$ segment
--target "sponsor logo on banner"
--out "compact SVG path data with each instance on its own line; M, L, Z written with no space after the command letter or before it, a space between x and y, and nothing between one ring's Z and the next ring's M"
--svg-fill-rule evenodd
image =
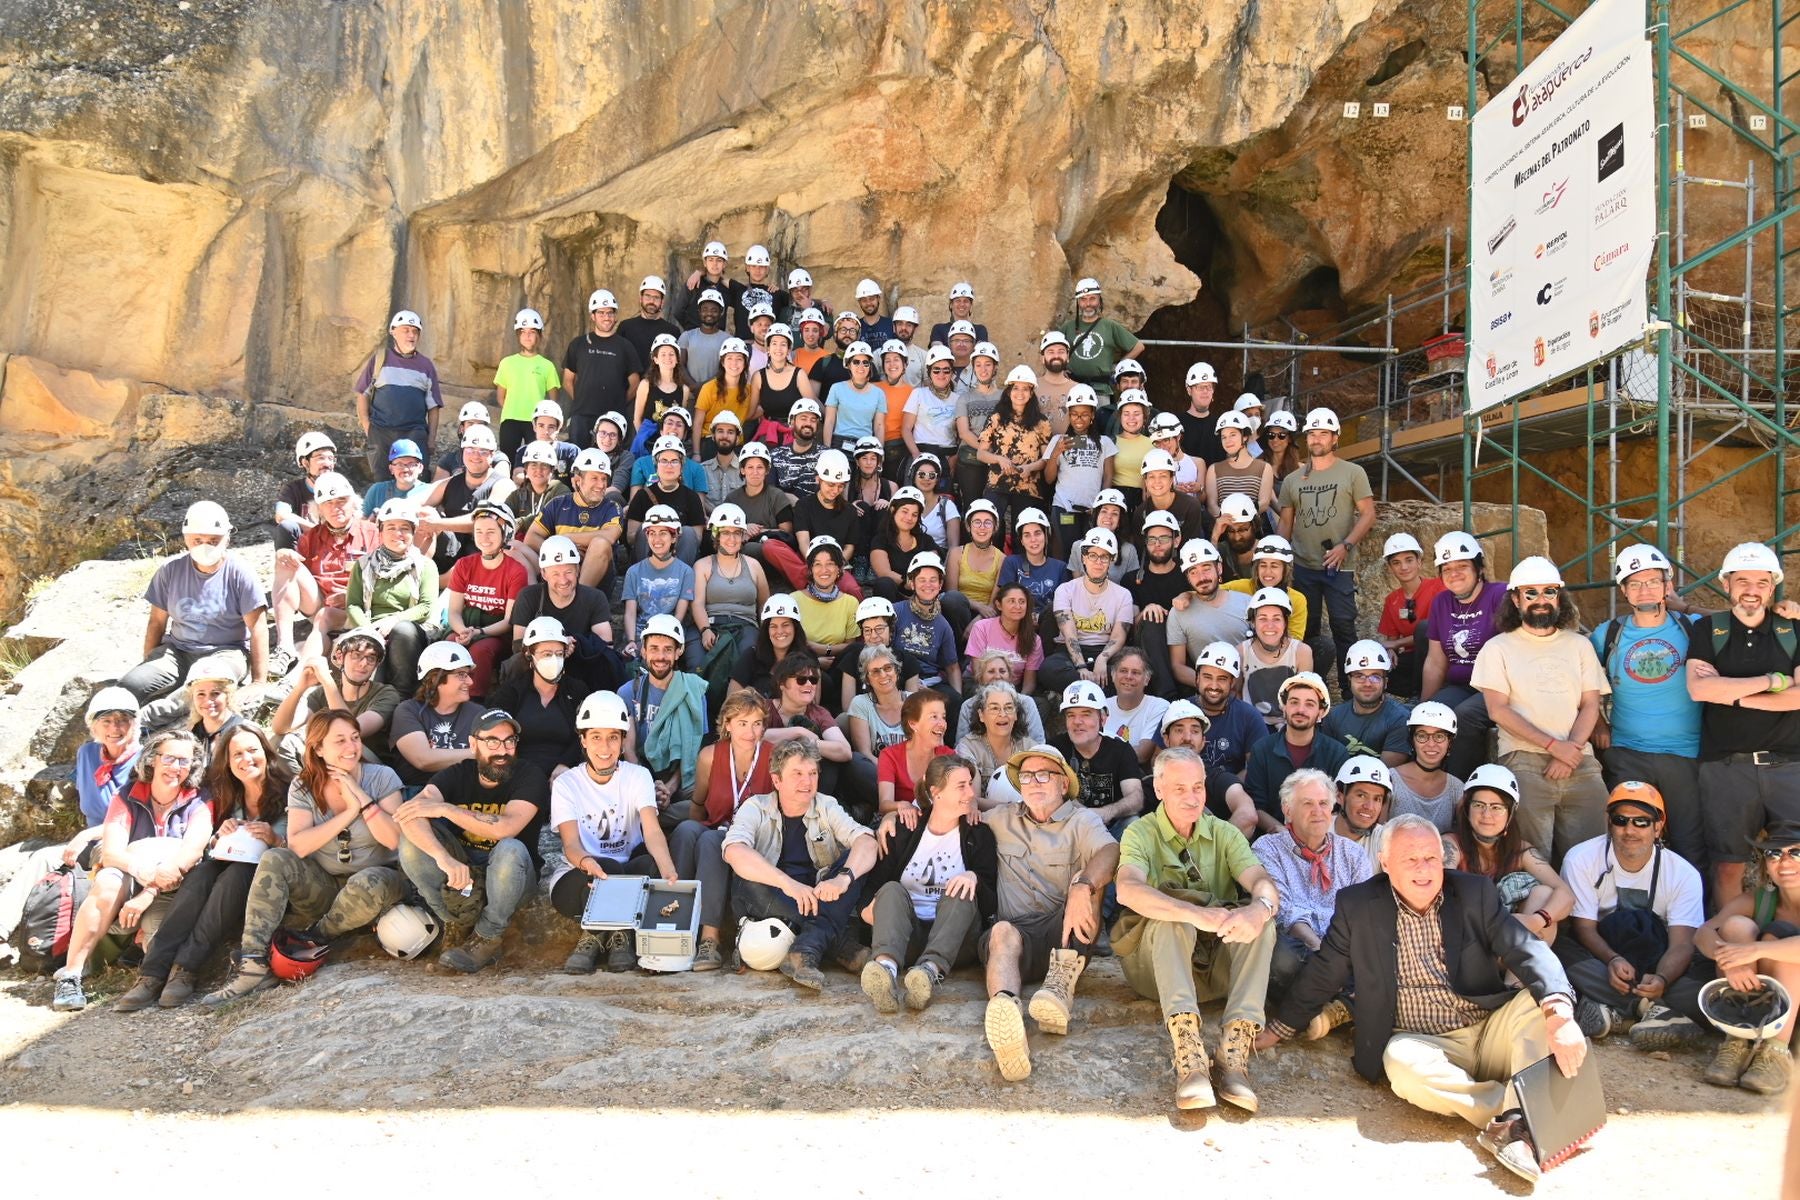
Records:
M1588 325L1590 338L1596 338L1600 331L1600 315L1598 310L1591 310L1590 312Z
M1535 295L1536 304L1540 306L1547 306L1563 294L1567 281L1567 277L1562 277L1541 285Z
M1496 355L1491 353L1486 356L1485 363L1485 370L1487 375L1490 380L1494 379L1497 373L1498 367L1498 360Z
M1487 380L1482 384L1484 391L1504 388L1519 374L1519 363L1516 358L1503 360L1490 353L1486 361Z
M1567 351L1572 343L1572 335L1568 330L1554 335L1548 339L1547 346L1548 356L1553 358Z
M1489 280L1490 295L1498 296L1504 293L1509 285L1514 272L1512 268L1497 268L1490 273Z
M1557 207L1566 192L1570 180L1566 178L1552 185L1543 192L1539 203L1534 211L1534 215L1540 215Z
M1600 136L1597 143L1597 181L1604 181L1624 166L1624 127L1622 122Z
M1496 252L1499 247L1517 227L1516 220L1509 216L1499 231L1488 239L1487 248L1490 254Z
M1553 256L1567 248L1569 241L1569 235L1566 231L1556 235L1544 243L1540 243L1536 248L1534 256L1539 259Z
M1593 47L1588 46L1571 60L1560 61L1536 86L1522 86L1512 102L1511 115L1512 124L1515 128L1524 125L1530 116L1553 98L1560 87L1569 82L1574 76L1593 56Z
M1598 337L1601 331L1619 325L1625 318L1632 305L1631 301L1627 301L1602 311L1597 310L1590 313L1589 326L1590 337Z
M1533 365L1542 366L1546 360L1546 342L1541 336L1534 340L1533 355Z
M1509 310L1494 318L1490 323L1490 331L1497 329L1508 322L1514 314Z
M1594 228L1598 228L1627 213L1629 205L1628 191L1622 188L1600 200L1594 207L1592 224Z
M1593 268L1594 272L1600 272L1625 255L1631 250L1628 242L1595 255L1593 262Z

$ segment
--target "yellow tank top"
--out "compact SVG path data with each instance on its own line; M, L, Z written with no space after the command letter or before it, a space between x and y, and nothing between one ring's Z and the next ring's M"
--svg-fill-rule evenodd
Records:
M1114 461L1113 486L1121 488L1142 488L1142 463L1146 454L1155 445L1147 435L1122 434L1115 440L1116 450Z
M968 552L972 545L966 544L958 548L959 561L958 590L974 603L991 604L997 583L997 579L1004 557L996 551L993 556L991 570L977 571L971 564Z

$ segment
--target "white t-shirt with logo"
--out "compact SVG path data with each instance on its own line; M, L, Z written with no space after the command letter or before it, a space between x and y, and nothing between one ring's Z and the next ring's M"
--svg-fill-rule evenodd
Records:
M648 812L655 821L657 805L654 781L649 771L637 764L621 762L611 780L604 784L596 783L584 764L564 773L553 783L551 791L551 824L558 828L570 821L576 822L583 852L604 860L626 861L643 845L642 829L643 813Z
M915 915L921 920L934 920L940 898L948 882L965 871L959 831L956 827L943 834L934 833L928 828L922 832L918 845L899 879L912 900Z
M1153 740L1160 730L1161 721L1169 706L1169 701L1160 697L1145 695L1134 710L1128 713L1123 711L1116 696L1108 698L1102 732L1121 739L1134 748L1140 742Z

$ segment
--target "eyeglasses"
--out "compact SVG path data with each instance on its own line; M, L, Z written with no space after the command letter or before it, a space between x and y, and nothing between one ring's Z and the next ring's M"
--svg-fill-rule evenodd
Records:
M1641 590L1652 590L1660 592L1665 588L1665 582L1660 579L1628 579L1621 585L1626 591Z
M1509 812L1511 807L1504 802L1497 801L1492 802L1472 801L1469 806L1471 812L1477 812L1487 814L1499 814Z
M1522 597L1527 600L1545 599L1550 600L1558 599L1562 591L1561 587L1552 586L1540 588L1525 587L1520 589Z
M1146 535L1146 544L1154 545L1159 544L1172 544L1175 540L1173 535L1167 534L1153 534L1151 535Z
M1785 857L1800 862L1800 844L1783 847L1768 847L1763 850L1764 858L1770 862L1777 862Z
M992 702L983 706L983 711L991 713L1008 713L1016 711L1016 706L1010 702Z
M521 740L518 734L506 737L480 736L475 739L478 744L489 749L510 749L515 748L519 745Z
M175 767L188 767L194 760L190 757L165 754L158 754L158 761L164 765Z
M343 653L346 658L356 657L355 658L379 661L383 656L383 652L371 646L354 646L345 648Z
M947 375L953 373L953 368L943 365L938 365L931 368L929 374L942 374Z
M1030 771L1020 770L1019 775L1020 784L1033 783L1047 783L1062 777L1062 772L1052 769L1041 769L1043 770Z
M1639 829L1650 829L1657 823L1657 818L1646 816L1630 816L1623 814L1614 814L1609 817L1612 827L1621 828L1628 826Z

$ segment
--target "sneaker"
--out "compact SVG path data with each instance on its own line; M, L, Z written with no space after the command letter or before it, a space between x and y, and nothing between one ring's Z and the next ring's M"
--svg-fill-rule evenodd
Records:
M908 1008L914 1011L923 1011L932 1000L936 987L943 977L934 963L920 963L909 969L903 979L905 1002Z
M723 965L723 956L716 937L702 937L699 942L691 968L695 972L707 972L719 970Z
M1610 1006L1583 997L1576 1002L1575 1019L1579 1030L1590 1040L1604 1039L1614 1029L1614 1011Z
M502 951L501 939L472 935L461 945L442 953L437 960L439 964L451 970L466 974L473 974L498 961Z
M634 970L638 964L633 932L627 930L615 930L606 935L606 961L605 968L608 973L622 973Z
M1787 1044L1778 1038L1759 1042L1754 1055L1738 1081L1738 1087L1763 1095L1778 1095L1786 1090L1792 1069L1792 1054Z
M173 967L158 1000L159 1007L170 1009L182 1006L192 998L196 989L196 982L193 972L178 965Z
M799 985L815 991L823 990L824 976L816 961L801 952L794 951L787 954L779 967L780 973Z
M1312 1041L1320 1040L1336 1028L1352 1023L1352 1014L1347 1004L1341 999L1333 999L1317 1014L1311 1019L1303 1034L1305 1040Z
M1029 1014L1042 1032L1060 1035L1067 1034L1076 985L1086 965L1086 959L1076 951L1061 948L1051 951L1051 960L1043 985L1031 998L1028 1009Z
M1177 1082L1175 1100L1177 1109L1190 1110L1210 1108L1217 1103L1210 1077L1211 1065L1203 1040L1201 1022L1197 1013L1183 1012L1169 1017L1166 1023L1173 1043L1173 1063Z
M165 981L151 976L140 974L132 987L115 1001L113 1011L120 1013L132 1013L154 1006L159 1000Z
M565 974L586 975L594 972L605 940L600 932L584 932L574 949L565 961L562 970Z
M1478 1144L1496 1158L1502 1166L1517 1176L1535 1184L1541 1176L1541 1169L1522 1110L1514 1109L1501 1114L1488 1124L1477 1137Z
M860 973L860 983L863 991L873 1004L877 1012L885 1015L897 1013L900 1009L898 969L895 963L875 956L863 966Z
M995 1056L1002 1078L1014 1082L1021 1081L1030 1075L1031 1067L1025 1029L1018 999L1012 996L998 995L989 998L984 1021L986 1039Z
M236 970L226 984L202 998L202 1004L217 1007L234 1002L265 988L272 986L277 982L265 961L252 958L245 958L240 961Z
M1240 1019L1227 1022L1220 1040L1218 1055L1219 1076L1218 1097L1251 1113L1258 1112L1259 1101L1250 1083L1248 1068L1260 1027L1251 1021Z
M1706 1031L1689 1019L1666 1006L1659 1005L1652 1008L1648 1014L1631 1028L1629 1038L1632 1047L1647 1051L1680 1049L1696 1044L1707 1036Z
M280 680L289 674L298 664L298 656L293 650L285 648L276 648L269 653L267 664L267 677L271 680Z
M55 985L51 1007L54 1011L73 1012L85 1009L87 1000L80 975L65 968L56 972L54 977Z
M1714 1086L1727 1087L1737 1087L1741 1077L1756 1055L1757 1043L1746 1038L1727 1035L1703 1075L1704 1081Z

